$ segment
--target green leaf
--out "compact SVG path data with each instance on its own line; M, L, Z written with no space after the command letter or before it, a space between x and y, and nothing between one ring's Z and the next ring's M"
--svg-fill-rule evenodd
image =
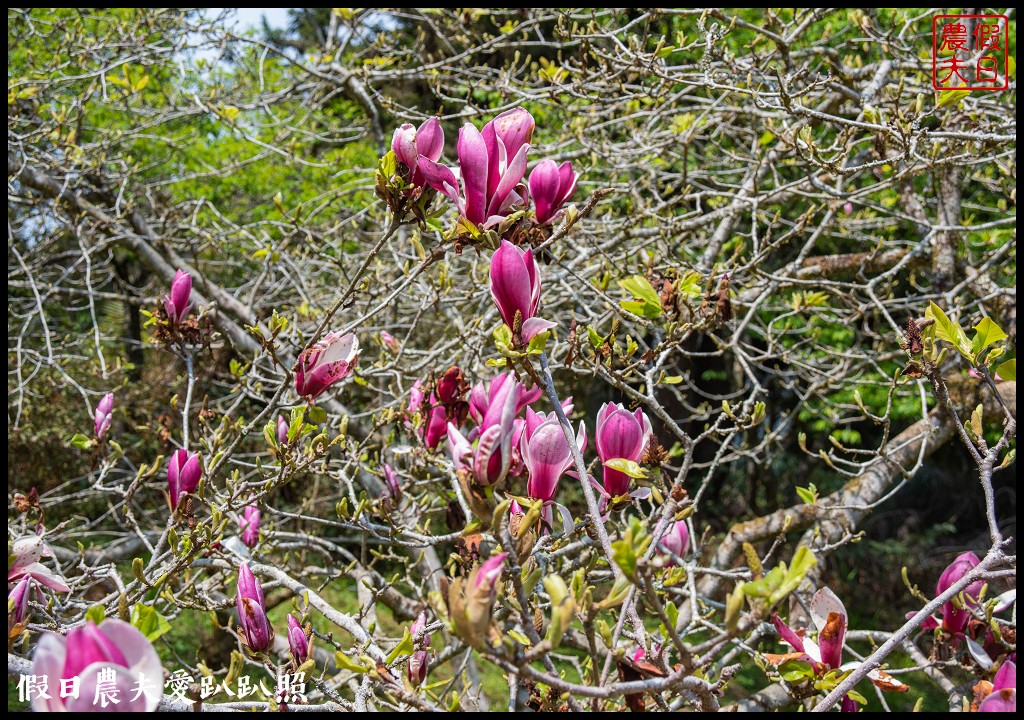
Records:
M86 450L91 448L94 444L94 440L82 434L75 434L71 440L71 444L75 447L81 450Z
M999 365L996 369L996 374L1002 379L1006 381L1015 381L1016 367L1016 359L1011 359Z
M974 337L971 342L971 346L972 352L976 355L987 347L1007 338L1007 334L995 323L989 317L984 317L974 328L976 332Z
M939 93L939 97L936 108L939 108L958 103L963 99L970 95L971 91L966 89L951 89L949 90L944 90Z
M131 625L140 631L146 638L152 642L171 630L171 624L152 607L137 602L133 607L130 618Z
M309 422L316 425L326 422L327 418L327 413L325 409L319 406L314 406L310 405L306 413L306 416Z
M350 658L339 650L335 654L335 663L339 668L360 674L365 674L368 670L368 668ZM405 634L409 634L407 630Z
M798 683L806 679L810 679L814 677L814 671L812 666L808 662L791 660L784 663L779 669L784 680L791 683Z
M799 586L808 571L817 564L817 559L807 546L800 546L797 550L788 569L784 580L769 598L769 604L773 605L780 601Z
M803 502L808 505L814 505L818 497L818 493L814 484L810 484L807 488L799 487L796 488L796 492Z
M617 470L635 479L647 478L647 472L637 462L623 458L613 458L604 462L605 466L614 470Z
M626 279L619 281L619 285L636 299L632 301L620 301L621 306L628 311L637 315L650 318L655 318L662 314L661 299L657 292L645 277L638 275L634 275Z
M86 620L90 620L99 625L105 618L105 607L98 604L89 607L85 615Z
M386 658L385 664L389 665L393 663L398 657L412 654L414 650L413 638L408 628L406 628L402 640L391 651Z
M936 337L950 343L963 355L973 363L974 357L971 348L971 344L968 340L965 332L958 322L952 320L932 301L926 312L926 316L935 319Z
M786 572L785 564L783 563L773 569L760 579L745 583L742 587L744 592L748 597L763 598L768 597L778 588L785 578Z
M589 342L594 349L600 348L605 343L605 338L599 334L593 326L588 325L587 328Z

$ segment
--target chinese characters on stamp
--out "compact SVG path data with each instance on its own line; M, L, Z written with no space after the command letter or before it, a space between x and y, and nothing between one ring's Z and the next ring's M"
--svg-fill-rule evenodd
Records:
M932 75L934 90L1005 90L1009 87L1008 18L1002 15L938 15L933 18Z

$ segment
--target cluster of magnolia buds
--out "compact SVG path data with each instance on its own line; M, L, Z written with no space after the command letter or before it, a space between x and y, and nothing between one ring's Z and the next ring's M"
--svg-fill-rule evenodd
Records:
M470 409L469 403L464 399L468 389L461 369L453 365L430 386L428 394L424 392L424 383L418 380L413 384L408 405L409 419L418 412L423 417L423 423L419 431L420 437L429 449L436 450L441 441L446 435L449 422L460 428L468 417Z

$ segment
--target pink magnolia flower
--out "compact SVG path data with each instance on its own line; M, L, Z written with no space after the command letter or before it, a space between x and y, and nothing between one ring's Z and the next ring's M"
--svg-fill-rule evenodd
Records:
M295 387L297 394L311 401L325 392L330 386L348 376L354 369L358 360L359 344L355 335L351 333L343 335L336 332L326 334L323 339L301 353L295 367Z
M269 646L274 634L273 629L267 617L262 587L251 571L248 564L244 564L239 567L237 589L236 602L240 623L239 631L244 637L245 644L252 650L258 652L265 650Z
M493 255L489 272L491 284L491 293L504 322L511 329L515 330L515 321L518 313L522 324L521 329L522 339L525 344L536 335L555 326L555 323L535 317L540 305L541 283L539 273L535 266L532 249L524 251L506 240L502 240L499 248Z
M98 626L92 621L70 631L66 638L48 631L40 639L32 659L32 674L46 678L49 698L38 694L32 698L32 709L37 712L154 712L161 701L163 688L163 668L155 649L142 633L128 623L115 619L106 619ZM61 680L79 677L78 696L60 697ZM118 699L117 705L108 702L106 707L94 700L100 697L101 672L104 676L103 687L110 687L108 695ZM110 678L112 685L105 683Z
M519 186L526 172L527 163L526 158L535 124L529 112L521 107L500 114L479 131L469 122L460 131L457 146L460 179L452 169L421 156L418 161L418 167L427 183L456 203L460 213L474 225L486 227L503 219L513 206L523 202L525 190Z
M182 495L186 493L192 493L196 490L202 476L201 457L198 452L190 452L183 449L179 449L174 452L169 463L167 473L169 493L172 511L177 508Z
M388 463L383 463L383 470L385 481L385 494L389 497L396 503L400 501L403 495L401 483L394 469Z
M1016 669L1014 661L1007 659L1002 665L994 678L992 691L982 702L978 709L979 712L1016 712Z
M169 295L164 298L165 308L168 318L176 323L180 323L191 309L190 296L192 288L192 280L190 274L179 269L172 281Z
M278 441L283 445L288 443L288 433L290 425L289 421L285 419L284 415L279 415L277 420L276 433Z
M9 594L9 613L13 613L13 618L16 625L24 623L28 613L28 606L29 594L31 587L31 577L26 574L18 583L15 587Z
M632 413L619 403L605 403L598 412L595 440L597 452L603 463L615 459L623 459L639 462L646 452L652 432L651 424L648 418L639 408ZM631 479L629 475L609 467L604 467L603 484L606 493L610 498L626 494L629 490Z
M503 407L496 407L497 416L492 423L484 427L478 438L476 449L462 434L454 424L448 423L447 431L452 459L457 471L462 470L471 470L478 484L484 486L496 484L504 479L510 468L512 457L512 444L515 414L517 409L522 387L516 379L512 378L503 384L506 392L502 393Z
M301 666L311 655L311 642L304 629L296 618L291 613L287 616L289 648L296 667Z
M530 498L546 502L552 500L555 496L560 478L573 463L571 451L558 420L553 413L547 417L528 409L524 431L520 444L520 451L528 473L527 494ZM585 450L587 438L585 425L581 421L576 437L576 443L581 452Z
M670 557L668 564L670 566L675 564L673 557L684 557L687 552L690 538L688 527L685 520L679 520L672 524L660 541L658 551L663 554L667 553Z
M518 389L519 393L514 415L519 415L523 408L539 399L542 394L541 388L537 386L527 391L510 373L502 372L497 375L485 386L482 381L477 383L471 391L469 413L477 423L480 431L495 424L500 423L507 396L514 389Z
M453 423L460 428L469 414L469 404L463 398L468 386L465 382L461 369L454 365L436 382L435 389L431 392L425 404L421 380L414 383L410 397L409 413L420 412L425 420L420 430L420 435L428 449L435 450L446 435L448 422Z
M480 565L474 573L470 573L474 588L478 590L484 590L493 594L496 590L496 585L502 574L504 569L504 562L508 555L507 551L492 556Z
M31 535L17 540L12 545L11 554L14 559L9 568L8 583L17 582L28 576L45 587L61 592L71 592L66 582L39 561L44 557L54 557L53 552L39 536Z
M251 505L244 508L242 517L240 520L240 526L242 530L242 541L250 548L254 548L258 541L260 529L261 515L260 509L256 505Z
M401 343L392 335L385 331L380 331L380 340L382 345L393 355L398 355L401 349Z
M534 203L537 223L542 225L550 221L572 195L576 188L578 176L573 170L571 162L563 162L560 166L550 159L545 159L540 162L531 173L529 179L529 187L530 195Z
M415 650L408 660L407 673L410 682L414 687L418 687L425 681L429 666L429 659L430 635L425 632L427 623L425 613L421 612L414 623L410 627L410 633L413 639ZM417 640L418 635L422 636L422 640Z
M968 552L960 555L944 570L937 584L936 591L937 596L942 594L977 566L980 561L974 553ZM949 601L942 606L942 628L953 634L959 634L963 632L970 619L970 613L968 609L960 607L953 601ZM977 607L977 601L984 583L979 580L970 585L961 593L967 605L971 607Z
M421 124L418 130L411 123L405 123L395 130L392 141L392 149L397 157L410 171L410 183L417 187L422 187L425 183L423 172L419 168L418 160L421 156L429 161L436 162L442 153L444 144L444 134L437 117L432 117Z
M94 417L94 428L97 439L102 440L108 431L112 421L112 414L115 398L114 393L107 393L99 402L95 410Z

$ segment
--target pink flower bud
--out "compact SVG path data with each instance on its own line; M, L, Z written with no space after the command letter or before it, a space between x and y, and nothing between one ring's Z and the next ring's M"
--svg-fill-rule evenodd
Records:
M290 426L290 424L283 415L278 415L276 432L278 441L283 445L287 444L288 440L288 433Z
M550 221L575 191L578 176L573 170L571 162L566 161L560 166L550 159L545 159L540 162L531 173L529 180L530 195L534 203L537 223L543 225Z
M289 648L296 667L300 666L311 656L311 644L309 638L297 619L291 613L287 616Z
M408 660L407 673L410 683L415 687L419 687L424 681L428 672L429 660L430 635L425 632L427 624L425 612L421 612L414 623L410 627L410 634L412 635L415 651Z
M129 624L118 619L106 619L98 627L91 619L83 626L71 630L66 638L51 632L45 633L39 640L32 659L32 675L43 677L50 692L32 697L32 709L38 712L101 712L100 704L94 704L102 676L112 672L112 678L103 677L104 686L120 702L102 711L154 712L162 699L163 671L160 659L152 645L141 632ZM61 680L78 677L78 696L60 697Z
M491 557L480 565L477 569L475 578L473 580L474 588L478 590L483 590L493 594L496 589L496 585L502 574L504 567L504 561L508 557L508 553L500 553Z
M115 398L114 393L107 393L99 402L95 410L94 419L95 432L97 439L102 440L105 436L112 422L112 414Z
M968 552L960 555L943 572L937 584L936 595L940 595L961 579L978 565L980 561L974 553ZM970 619L970 612L966 609L957 607L952 600L943 604L942 613L942 628L953 634L959 634L963 632ZM961 594L969 607L977 607L977 601L984 583L980 580L968 586Z
M672 556L683 558L688 550L689 540L689 531L685 520L679 520L672 524L668 529L662 538L658 548L660 553L670 555L670 559L667 564L670 566L676 564Z
M388 463L383 463L383 470L385 481L385 494L389 497L397 504L402 499L403 493L401 483L394 469Z
M250 548L254 548L258 541L260 529L261 516L261 512L256 505L251 505L244 508L242 517L240 521L240 525L242 532L242 541Z
M9 614L13 614L14 624L24 624L28 611L29 592L31 587L31 577L26 574L18 583L15 587L9 594Z
M640 462L646 452L652 433L651 425L646 415L639 408L631 413L619 403L605 403L598 412L595 440L598 455L603 463L616 458ZM604 467L603 484L606 493L610 498L626 494L629 490L631 479L629 475L609 467Z
M164 303L168 318L176 323L180 323L191 309L190 296L192 288L192 280L190 274L179 269L176 273L171 285L170 294L165 297Z
M358 340L354 334L343 335L331 331L320 341L301 353L295 367L295 387L297 394L311 401L325 392L330 386L346 377L353 371L358 360L359 348Z
M244 636L246 644L252 651L259 652L264 650L269 646L274 634L266 614L264 595L261 584L255 577L247 564L239 566L236 602L240 623L240 631Z
M401 345L395 337L386 331L381 331L380 336L381 343L392 355L398 355L401 349Z
M170 499L172 510L176 509L182 495L186 493L191 493L195 491L202 477L201 456L195 452L189 452L184 449L178 449L173 454L168 466L167 476Z
M853 214L854 208L853 204L850 202L846 202L843 207L845 215L849 216Z
M500 422L508 394L518 388L519 394L515 410L516 416L528 405L539 399L542 394L541 388L537 387L527 390L510 374L505 371L495 376L486 387L483 382L477 383L472 390L470 400L470 414L478 424L481 430Z
M524 251L503 239L499 248L493 255L490 268L491 292L503 320L510 329L514 329L517 311L522 321L522 339L525 344L537 334L555 326L554 323L535 317L540 305L541 284L539 274L535 266L532 249Z

